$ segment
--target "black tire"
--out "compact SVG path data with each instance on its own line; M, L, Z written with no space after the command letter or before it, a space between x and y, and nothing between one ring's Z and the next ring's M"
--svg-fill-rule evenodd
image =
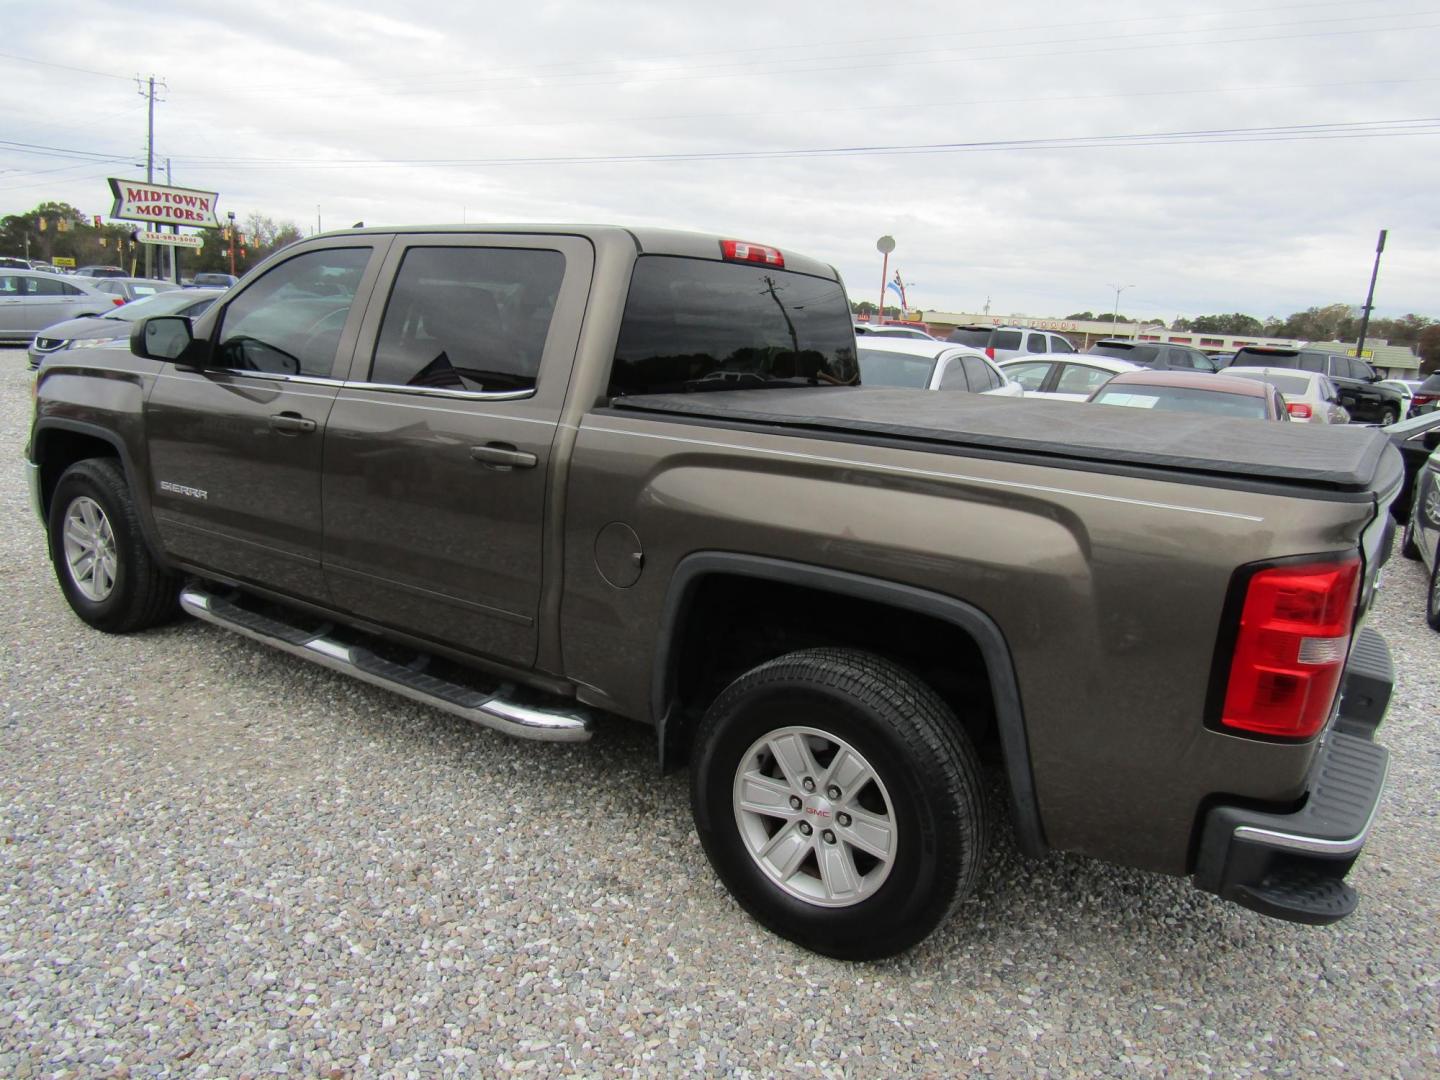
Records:
M741 905L768 929L811 950L840 959L865 960L891 956L915 945L939 925L974 888L988 844L990 811L975 749L951 711L929 686L894 663L865 652L822 647L794 652L753 668L726 688L709 708L696 735L692 766L692 809L698 834L714 869ZM741 762L766 734L795 726L814 729L848 745L867 762L888 795L894 828L894 856L872 892L843 906L825 906L790 894L762 868L743 835L733 795ZM775 816L773 835L830 816L807 805L804 812L824 815L807 819L797 810L790 825ZM837 830L822 829L811 842L819 853L821 834L833 845L847 819L840 801L835 802ZM838 847L856 867L870 857L842 840ZM876 799L881 788L857 782L852 810L862 794Z
M1382 410L1379 422L1380 426L1385 427L1395 423L1400 419L1400 412L1398 406L1386 406Z
M1421 552L1415 540L1414 513L1418 511L1418 503L1412 506L1411 514L1407 519L1402 534L1400 549L1402 557L1412 560L1421 560Z
M1426 620L1428 624L1433 630L1440 631L1440 543L1437 548L1432 561L1431 571L1427 589Z
M50 553L59 585L74 613L92 627L108 633L129 633L170 621L178 612L178 579L158 565L146 544L134 502L120 464L113 458L86 459L69 467L60 478L50 503L48 522ZM116 567L112 588L102 599L87 598L69 569L64 542L65 521L72 505L84 497L95 502L103 513L112 532Z

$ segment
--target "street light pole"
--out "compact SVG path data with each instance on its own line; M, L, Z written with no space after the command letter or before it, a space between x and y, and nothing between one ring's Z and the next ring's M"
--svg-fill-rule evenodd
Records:
M236 276L235 233L235 214L233 210L227 212L229 224L229 252L230 274L233 278Z
M1115 293L1115 299L1112 311L1112 336L1115 332L1115 327L1118 320L1118 306L1121 293L1125 290L1135 286L1132 284L1122 286L1109 283L1108 287L1114 289Z
M1378 238L1373 269L1366 301L1362 315L1355 355L1359 359L1363 359L1363 355L1369 320L1373 307L1373 299L1380 261L1385 246L1388 230L1381 230Z

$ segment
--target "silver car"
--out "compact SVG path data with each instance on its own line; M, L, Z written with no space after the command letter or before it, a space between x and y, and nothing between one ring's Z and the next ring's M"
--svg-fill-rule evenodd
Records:
M935 341L868 335L859 341L858 354L862 386L908 387L947 391L957 390L994 396L1023 397L1023 387L1004 376L994 363L979 350Z
M1224 370L1227 376L1263 381L1275 387L1283 397L1291 421L1318 424L1347 424L1351 415L1340 403L1340 393L1332 381L1324 374L1292 368L1233 366Z
M181 286L167 280L129 277L91 278L90 283L95 289L121 298L125 303L155 295L161 292L177 289Z
M62 321L89 314L97 314L111 310L124 301L95 289L89 282L38 271L0 268L0 341L27 342L41 329Z
M134 321L153 315L177 315L196 319L223 293L222 289L169 289L96 315L87 315L48 326L37 334L31 343L28 352L30 369L38 368L46 355L65 349L75 349L102 346L121 340L128 340Z

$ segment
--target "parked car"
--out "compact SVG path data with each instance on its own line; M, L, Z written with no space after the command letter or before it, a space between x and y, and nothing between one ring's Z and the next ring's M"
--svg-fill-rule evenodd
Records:
M1341 403L1340 393L1328 376L1312 372L1289 368L1264 368L1231 366L1225 373L1227 377L1259 381L1273 386L1283 396L1291 421L1318 424L1347 424L1351 417Z
M1094 344L1087 350L1087 354L1108 356L1156 370L1167 370L1172 369L1214 372L1218 367L1206 354L1197 349L1183 345L1165 343L1116 340L1102 340Z
M1440 371L1436 371L1427 377L1419 386L1414 389L1411 404L1411 415L1422 415L1430 413L1440 407Z
M944 339L949 343L963 345L981 350L991 359L998 363L1024 355L1060 353L1073 353L1077 351L1065 335L1053 332L1022 327L997 327L980 325L958 326Z
M866 336L859 345L858 354L862 386L909 387L948 391L965 391L995 396L1018 397L1024 393L1021 386L1005 377L994 363L978 350L931 340L926 341Z
M1017 359L998 364L1006 377L1021 384L1026 396L1078 402L1088 401L1092 394L1117 374L1141 370L1140 366L1129 362L1092 354L1079 354L1062 360Z
M92 283L62 278L56 275L27 269L0 269L0 341L27 342L42 328L64 320L87 314L98 314L112 309L121 301L95 289Z
M122 304L163 292L181 288L174 283L163 279L106 277L93 279L94 288L121 298Z
M32 269L29 260L16 256L0 256L0 269Z
M97 347L123 339L128 340L134 322L150 315L176 315L197 319L223 291L215 289L160 291L99 314L81 316L44 328L33 338L28 350L29 365L32 370L38 368L45 356L63 349Z
M1416 476L1434 450L1440 447L1440 410L1408 418L1383 429L1401 455L1404 465L1405 477L1400 493L1391 505L1391 513L1401 525L1409 519Z
M121 278L130 276L123 267L116 266L88 265L74 270L74 276L92 278Z
M1285 421L1289 420L1285 402L1278 391L1267 383L1208 374L1196 371L1147 370L1118 373L1091 395L1090 403L1146 409L1161 412L1195 412L1209 415Z
M1229 366L1233 361L1235 354L1234 350L1222 350L1218 351L1206 351L1206 356L1210 358L1217 370L1221 370Z
M1413 400L1415 392L1423 383L1424 379L1382 379L1375 385L1395 390L1402 396L1402 418L1411 415L1413 408Z
M1247 346L1238 350L1229 370L1240 367L1288 368L1323 374L1329 377L1339 391L1340 401L1352 421L1390 425L1405 416L1405 401L1397 390L1378 385L1381 381L1377 372L1365 360L1316 350L1253 346Z
M139 632L184 612L287 653L512 735L581 743L601 712L651 725L661 767L688 765L694 827L717 877L764 926L811 949L850 960L891 955L923 939L989 880L984 854L1000 795L1021 852L1068 851L1192 879L1196 887L1271 917L1322 924L1349 916L1359 899L1347 876L1378 808L1389 752L1375 740L1394 679L1385 639L1364 624L1391 531L1384 511L1401 483L1395 455L1381 432L1137 411L1117 425L1110 410L855 386L859 371L844 286L828 262L752 243L672 229L522 225L352 230L305 239L273 254L196 320L158 315L134 323L130 353L108 351L103 368L70 349L48 357L36 377L25 469L58 589L78 619L101 633ZM201 658L172 677L205 680L218 709L226 691ZM586 800L578 770L554 769L544 780ZM53 655L87 678L84 638ZM96 715L123 712L96 692ZM607 760L633 746L610 740Z
M1417 476L1413 503L1401 544L1402 554L1409 558L1422 560L1429 572L1425 612L1427 622L1432 629L1440 631L1440 449L1431 454Z
M212 287L227 288L235 284L239 280L235 275L217 272L200 272L195 274L192 280L187 283L187 287Z

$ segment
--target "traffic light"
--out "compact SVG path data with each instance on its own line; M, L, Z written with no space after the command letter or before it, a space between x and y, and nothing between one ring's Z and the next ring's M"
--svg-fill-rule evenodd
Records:
M93 221L94 227L99 228L102 223L102 216L96 213L93 217Z

